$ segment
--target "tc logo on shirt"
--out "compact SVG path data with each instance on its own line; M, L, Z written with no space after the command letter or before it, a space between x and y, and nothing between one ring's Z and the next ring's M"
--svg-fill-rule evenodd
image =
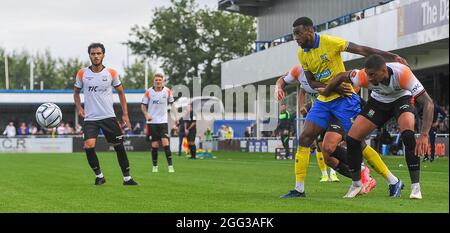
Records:
M89 86L88 89L89 92L97 92L97 90L98 86Z

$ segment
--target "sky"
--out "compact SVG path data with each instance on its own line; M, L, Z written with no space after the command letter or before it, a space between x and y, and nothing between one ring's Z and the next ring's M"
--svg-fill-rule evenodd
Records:
M89 62L87 50L88 45L93 42L102 42L106 48L104 65L115 68L121 73L128 60L131 64L135 59L131 56L127 57L127 47L121 44L130 38L129 34L133 25L146 26L151 22L152 11L155 7L170 6L170 0L46 0L1 0L0 9L0 47L9 52L27 50L33 54L49 50L54 58L78 58ZM200 7L207 7L217 9L218 0L196 0Z

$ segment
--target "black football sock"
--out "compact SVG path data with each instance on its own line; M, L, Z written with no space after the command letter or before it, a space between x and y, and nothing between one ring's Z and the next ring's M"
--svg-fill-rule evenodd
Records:
M153 166L157 166L158 158L158 148L153 148L152 146L152 162Z
M114 148L116 152L118 161L122 171L124 177L126 177L130 176L130 172L129 161L123 144L119 144L119 145L114 146Z
M341 161L339 161L338 165L334 168L333 169L340 174L346 177L351 178L352 178L352 175L349 169L349 166Z
M88 162L92 170L94 171L95 175L100 175L101 173L101 171L98 158L95 151L95 148L87 148L89 149L85 149L86 154Z
M191 158L196 158L196 146L194 143L193 145L189 145L190 148Z
M337 146L334 152L330 154L332 155L331 156L336 158L337 159L341 162L347 165L348 165L348 158L347 151L344 147L340 146Z
M352 173L352 181L357 181L361 180L361 172L362 154L362 150L361 141L351 138L353 137L347 136L346 138L348 155L348 159L351 175Z
M167 160L169 166L172 166L173 162L172 161L172 155L170 150L170 146L164 146L164 149Z
M414 132L410 130L406 130L401 133L401 138L405 147L405 157L408 168L410 175L411 183L419 183L420 175L420 159L419 157L415 155L415 151L416 143Z

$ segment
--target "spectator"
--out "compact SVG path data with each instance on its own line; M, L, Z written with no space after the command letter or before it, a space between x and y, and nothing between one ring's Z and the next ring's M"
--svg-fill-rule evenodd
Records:
M66 123L64 127L64 134L66 134L70 135L74 134L74 129L71 125L70 123Z
M61 122L58 127L57 126L56 133L59 135L64 135L65 133L65 123L63 122Z
M13 122L9 122L9 123L6 127L3 133L3 135L6 135L8 137L12 137L16 136L16 129Z
M218 129L217 136L219 140L224 140L225 138L226 129L225 125L223 125Z
M178 148L178 156L181 156L182 151L183 147L183 144L185 136L187 136L186 134L185 121L183 117L183 116L179 118L179 119L176 123L176 124L178 128L179 145ZM187 151L189 151L188 149Z
M75 134L80 135L78 134L83 134L82 129L82 127L78 122L75 127Z
M26 122L20 122L19 127L17 133L17 135L27 135L28 133L28 129L25 123Z
M244 137L251 137L252 126L251 128L251 126L247 126L244 133Z
M205 136L205 140L208 141L212 141L213 137L213 135L210 129L208 127L204 134Z
M172 128L170 132L170 136L173 137L178 137L178 134L179 130L177 125L175 124Z
M233 129L229 126L225 126L225 139L228 140L234 139L233 138Z
M137 122L134 127L133 130L133 134L137 135L141 134L142 131L141 126L139 122Z
M38 134L38 130L35 124L34 123L30 123L29 126L29 134L34 135Z
M446 118L447 118L446 112L435 102L434 103L434 109L432 125L429 131L429 135L430 153L429 155L427 150L424 156L423 161L425 161L429 159L430 162L433 162L435 154L435 142L436 136L440 122L444 121L442 120Z

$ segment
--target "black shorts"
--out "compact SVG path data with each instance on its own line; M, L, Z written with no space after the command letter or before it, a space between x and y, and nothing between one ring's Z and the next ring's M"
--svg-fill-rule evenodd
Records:
M412 104L412 97L408 95L409 96L404 96L391 103L386 103L380 102L376 100L371 97L370 98L367 103L359 114L366 118L375 124L375 125L380 126L384 125L387 121L393 117L397 120L400 115L405 112L410 112L414 114L414 107Z
M118 143L122 143L123 141L124 136L116 118L114 116L113 118L109 118L95 121L84 121L83 128L84 136L84 140L90 139L93 138L97 138L100 130L101 129L107 141L107 142L116 144Z
M159 141L163 138L169 138L168 129L168 125L167 123L163 123L161 124L147 124L147 131L146 136L149 141Z
M339 120L337 118L333 117L326 131L323 131L316 139L317 142L322 142L324 139L326 133L329 132L333 132L337 133L341 135L344 140L346 135L343 127Z
M190 129L188 132L187 136L187 140L190 142L194 142L196 137L196 129L194 128L195 129Z

